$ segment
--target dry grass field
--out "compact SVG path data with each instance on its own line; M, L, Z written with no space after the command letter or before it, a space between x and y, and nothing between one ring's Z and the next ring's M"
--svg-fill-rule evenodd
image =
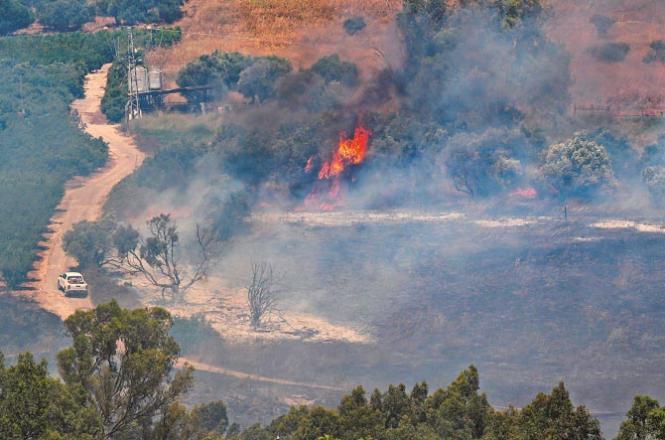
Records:
M400 0L191 0L185 5L185 16L176 24L183 29L183 42L172 48L153 51L149 60L163 69L171 82L180 68L197 57L215 51L236 51L256 55L276 54L290 59L296 68L308 66L324 55L339 53L342 58L356 62L366 76L384 67L386 63L398 63L401 59L401 49L393 17L402 5ZM343 28L344 19L361 15L367 21L367 28L354 36L348 35Z

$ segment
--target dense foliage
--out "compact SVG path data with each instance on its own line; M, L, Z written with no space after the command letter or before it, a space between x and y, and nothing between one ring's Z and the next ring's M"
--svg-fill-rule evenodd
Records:
M8 34L28 26L34 21L34 17L29 8L17 0L0 0L0 36Z
M86 175L105 162L107 148L103 142L89 137L80 131L77 119L69 114L68 103L81 93L82 77L85 71L82 67L71 64L54 63L48 65L13 63L3 62L0 66L0 72L4 80L0 85L0 125L2 132L0 139L0 180L3 190L0 196L0 239L4 250L0 257L0 270L6 283L13 287L22 281L31 267L34 256L34 249L63 193L64 181L76 175Z
M153 23L162 22L171 23L182 16L181 7L185 0L146 0L142 1L126 0L97 0L93 2L102 15L107 15L115 17L118 22L122 24L133 25L139 23Z
M210 86L213 90L204 97L208 99L218 99L230 90L236 90L252 100L263 101L273 96L275 92L275 84L277 80L290 72L293 68L288 60L274 56L264 57L251 57L236 53L223 53L216 51L209 55L204 55L197 60L187 65L178 75L177 82L181 87L200 86ZM199 100L203 97L199 95L192 95L190 99Z
M11 286L18 285L30 269L34 258L34 249L46 227L55 207L62 196L64 181L76 175L86 175L106 161L106 147L101 141L93 139L81 132L77 118L69 112L69 103L82 95L83 77L88 72L113 58L113 34L104 32L87 35L78 33L48 36L26 36L0 39L0 69L3 80L0 84L0 178L3 190L0 196L0 246L4 250L0 257L0 271L5 282Z
M93 15L86 1L87 0L53 0L51 1L45 1L41 2L37 9L37 17L40 23L52 30L63 32L76 30L80 29L83 25L92 19Z

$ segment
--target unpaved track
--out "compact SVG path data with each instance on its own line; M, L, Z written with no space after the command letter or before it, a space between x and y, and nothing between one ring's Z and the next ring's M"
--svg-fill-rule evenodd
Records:
M218 374L240 379L273 384L294 387L300 387L330 391L344 391L344 388L325 385L307 383L276 378L238 371L216 366L186 358L179 360L177 367L181 368L188 364L192 366L195 370Z
M75 265L76 261L65 254L62 245L64 234L77 223L85 220L94 221L100 218L103 205L114 186L131 173L142 163L144 156L130 137L122 133L119 126L109 124L101 111L101 101L103 96L110 64L106 64L100 71L89 74L85 80L85 98L75 101L72 105L73 110L77 111L86 132L96 138L101 138L109 145L109 160L105 167L88 177L72 179L67 185L65 193L56 213L51 220L50 228L53 232L43 244L47 250L42 252L31 276L36 281L29 285L33 290L28 292L43 308L65 319L79 309L91 308L92 304L89 298L81 299L65 298L61 292L57 290L56 285L58 275Z
M72 103L72 108L77 111L86 132L96 138L102 138L109 146L109 160L105 167L88 177L72 179L67 185L63 198L51 220L50 228L52 232L42 244L46 249L40 255L41 259L37 262L31 276L35 281L27 286L33 290L24 291L26 296L30 296L43 308L55 314L64 320L79 309L91 309L93 305L89 297L83 299L67 298L56 288L57 276L76 264L75 260L65 254L62 246L64 234L77 223L83 221L97 221L101 216L103 206L114 186L133 172L143 161L145 156L136 145L132 138L123 133L118 125L110 125L101 111L101 101L103 96L110 64L106 64L100 71L87 75L85 83L85 97ZM340 390L331 386L298 382L252 374L211 365L187 359L183 359L179 365L187 362L198 370L243 379L280 385L334 391Z

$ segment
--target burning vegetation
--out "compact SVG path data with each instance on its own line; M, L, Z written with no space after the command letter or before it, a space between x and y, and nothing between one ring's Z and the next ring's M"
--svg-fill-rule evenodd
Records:
M320 199L321 188L320 185L314 188L312 192L307 197L305 201L305 207L308 208L318 205L323 210L333 209L339 205L340 201L340 194L342 183L342 178L350 167L357 166L364 162L367 154L371 132L361 124L356 127L353 138L347 138L346 133L341 133L339 143L336 150L333 153L331 159L324 161L320 169L317 174L318 180L328 182L328 190L324 200ZM312 155L307 161L305 168L305 173L312 173L314 170L314 162L315 158Z
M213 223L232 217L247 228L224 227L227 247L216 270L222 279L247 270L247 261L257 255L293 275L280 303L348 323L362 322L391 353L377 349L347 369L378 372L393 380L378 358L401 367L405 354L414 361L404 367L436 375L427 365L457 362L469 355L468 347L478 347L477 357L492 369L494 383L521 358L530 366L541 366L539 384L548 382L587 349L619 366L612 348L625 331L632 335L639 306L615 320L598 322L597 316L613 316L620 307L606 292L628 295L619 284L637 273L653 279L647 263L586 223L568 223L568 213L597 212L575 208L604 202L603 212L628 212L626 206L657 207L665 198L665 141L638 143L613 123L592 121L573 113L571 53L544 31L549 15L540 1L477 1L453 2L406 0L394 23L399 32L394 51L403 53L403 63L391 63L371 78L349 58L329 54L310 66L278 57L216 52L197 59L182 70L177 81L192 87L211 87L208 96L191 96L189 106L223 111L203 117L176 136L164 129L173 116L152 117L136 125L141 140L161 148L110 201L130 200L117 215L127 217L153 194L161 194L161 205L189 204L190 222ZM612 65L620 65L638 51L631 46L609 46ZM287 226L277 220L259 225L249 219L286 212L298 219ZM297 349L290 360L312 357L318 348ZM306 222L317 215L348 221L338 224ZM602 23L602 38L611 38L616 26ZM512 216L498 219L475 218L478 212ZM367 222L354 222L351 211L364 212ZM373 33L371 20L357 35ZM251 311L254 328L261 328L261 320ZM618 273L624 278L610 281L607 275ZM603 293L592 285L602 279ZM521 215L543 220L550 228ZM452 227L447 219L463 219ZM558 258L552 274L552 254ZM417 215L428 221L412 222ZM250 309L257 307L249 294ZM501 396L512 399L518 391ZM547 326L537 327L543 316Z

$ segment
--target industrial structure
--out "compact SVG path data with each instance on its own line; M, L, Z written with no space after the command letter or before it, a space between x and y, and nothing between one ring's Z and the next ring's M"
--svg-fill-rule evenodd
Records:
M130 27L129 32L127 60L128 72L128 101L125 107L125 117L127 122L136 119L142 118L144 112L153 111L163 107L164 103L164 96L170 94L181 94L185 96L195 93L204 95L212 88L209 86L181 87L166 89L164 86L164 76L161 70L145 66L142 61L137 58L137 53L134 42L133 34Z

